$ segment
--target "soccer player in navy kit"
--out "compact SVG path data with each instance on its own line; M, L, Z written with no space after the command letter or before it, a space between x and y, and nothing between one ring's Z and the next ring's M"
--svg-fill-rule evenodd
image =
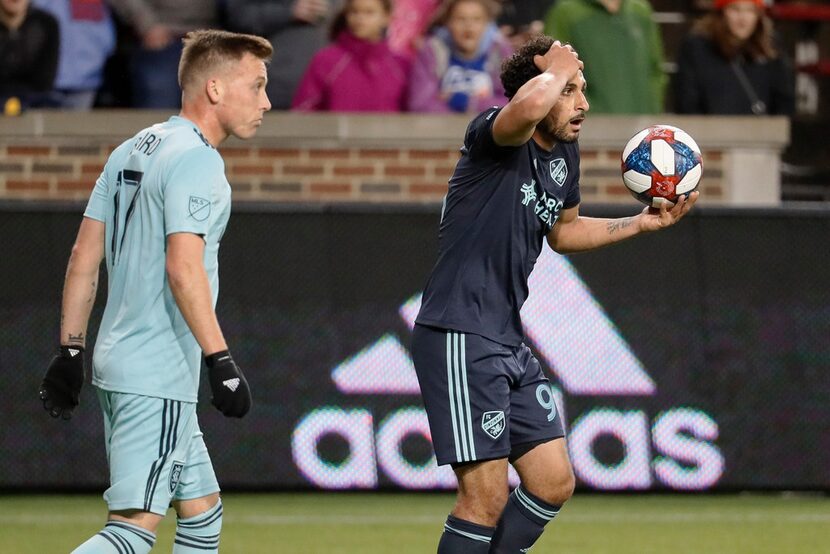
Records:
M574 484L560 415L550 407L550 384L524 341L519 312L528 294L528 279L545 240L559 254L589 250L672 225L683 217L696 201L697 192L670 208L664 203L659 210L646 209L637 216L618 219L587 218L579 215L579 150L576 142L588 108L581 62L573 49L543 35L527 43L503 65L501 76L509 102L504 108L487 109L469 124L458 164L450 181L440 223L438 260L427 283L413 336L412 350L438 463L452 465L459 482L457 502L447 519L438 548L439 554L526 553L573 492ZM521 485L508 495L507 466L511 462L521 478Z
M230 136L248 138L254 135L270 105L265 90L267 80L266 65L273 51L269 42L259 37L209 30L187 34L179 68L183 107L180 115L140 131L113 151L91 194L68 265L63 294L59 353L50 363L40 389L40 399L53 417L71 418L84 380L83 357L88 320L96 292L99 267L105 257L108 277L108 298L94 350L92 379L103 411L110 486L104 494L110 512L105 528L75 549L74 554L147 554L155 542L155 532L172 501L178 517L173 552L179 554L218 552L223 513L218 484L195 414L202 356L207 364L213 404L228 417L243 417L252 406L248 383L231 356L214 312L218 291L218 248L230 214L231 192L217 146Z

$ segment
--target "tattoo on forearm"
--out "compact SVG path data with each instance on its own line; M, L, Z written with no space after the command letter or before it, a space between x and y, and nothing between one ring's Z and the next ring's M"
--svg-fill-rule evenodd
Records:
M80 333L74 336L71 332L68 337L68 341L69 345L74 345L83 346L85 343L85 337L83 332Z
M607 225L607 230L610 235L629 226L634 223L634 218L630 217L625 218L610 220Z
M90 295L86 302L89 304L93 303L94 301L97 288L97 281L93 281L91 285Z

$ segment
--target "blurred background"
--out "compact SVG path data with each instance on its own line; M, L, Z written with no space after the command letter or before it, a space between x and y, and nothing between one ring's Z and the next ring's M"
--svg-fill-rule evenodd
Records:
M528 341L555 385L556 404L565 417L579 492L573 502L585 512L580 493L619 514L649 496L727 500L720 513L741 513L740 494L774 494L773 511L788 503L781 491L796 491L809 500L789 519L771 511L736 521L711 515L694 521L728 526L717 540L701 545L699 534L631 547L637 552L734 552L818 552L828 544L830 472L830 148L830 5L823 1L587 0L392 0L196 0L0 0L0 250L0 480L0 527L9 542L16 528L35 530L18 542L0 543L3 552L69 551L72 540L45 547L25 509L92 531L97 519L65 520L73 504L51 494L70 494L105 510L97 496L108 484L102 423L93 390L87 385L70 424L50 420L36 399L37 386L57 340L63 273L87 197L111 150L132 133L178 112L176 65L184 32L212 26L267 36L277 49L268 73L272 109L254 140L230 140L220 148L234 195L234 211L220 251L221 285L218 314L229 343L254 390L254 409L242 423L225 420L205 402L200 417L220 482L228 493L279 493L257 510L302 509L304 497L352 516L371 503L438 502L394 532L413 533L409 551L392 541L368 547L357 537L324 546L310 529L346 523L322 520L295 529L297 542L270 549L228 539L230 552L430 551L456 483L450 470L436 467L409 351L409 335L423 285L435 260L440 207L468 120L483 107L504 102L497 76L501 60L540 31L575 44L585 62L592 108L580 139L582 212L599 216L628 216L641 210L620 180L620 152L630 136L653 123L676 125L694 137L704 153L701 198L691 215L678 227L597 252L563 257L546 250L536 267L523 317ZM586 547L545 536L539 552L623 552L618 543ZM769 542L775 521L791 526L784 546ZM93 341L103 306L104 286L89 326ZM380 14L369 24L355 15L361 8ZM759 542L728 539L740 527ZM380 492L378 496L327 495L350 490ZM654 507L655 513L684 513L684 506ZM752 11L742 24L728 10ZM370 517L351 530L380 525ZM395 495L413 491L439 491L434 495ZM274 519L281 532L294 523Z

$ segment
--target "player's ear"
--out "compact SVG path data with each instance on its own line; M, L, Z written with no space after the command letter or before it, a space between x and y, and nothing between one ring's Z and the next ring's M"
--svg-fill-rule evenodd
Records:
M223 88L222 83L219 79L214 78L212 79L208 79L205 84L206 89L206 93L208 97L212 104L217 104L220 100L223 92Z

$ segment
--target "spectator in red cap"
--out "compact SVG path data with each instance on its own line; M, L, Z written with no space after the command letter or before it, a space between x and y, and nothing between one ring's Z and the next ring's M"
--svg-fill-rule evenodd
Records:
M681 47L678 58L678 70L675 80L675 112L692 114L775 115L780 114L791 115L794 111L794 80L791 66L774 45L772 20L766 14L763 0L715 0L713 12L707 14L697 22Z

